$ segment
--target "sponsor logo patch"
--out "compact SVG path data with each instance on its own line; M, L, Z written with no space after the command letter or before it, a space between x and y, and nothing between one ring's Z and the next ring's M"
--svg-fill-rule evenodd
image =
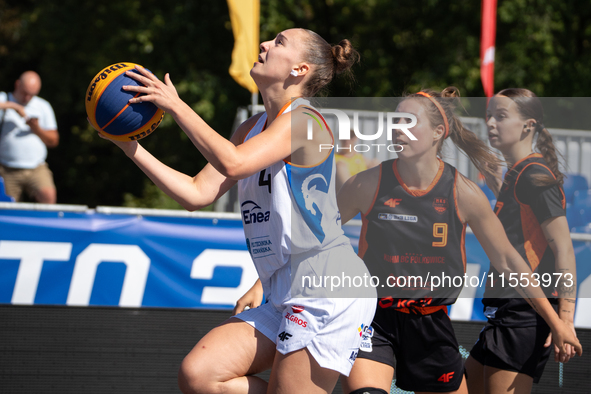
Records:
M295 323L304 328L307 327L307 321L304 320L294 315L287 312L285 316L286 319L290 321Z
M372 326L365 326L362 333L362 339L360 345L360 350L366 352L372 352L372 339L374 332L374 330Z
M378 215L378 219L380 220L395 221L399 221L410 222L414 223L418 222L418 217L413 215L405 215L395 214L383 213L379 213Z
M270 218L270 211L263 212L260 206L256 202L249 200L242 202L242 218L245 225L260 223L264 222L268 222Z

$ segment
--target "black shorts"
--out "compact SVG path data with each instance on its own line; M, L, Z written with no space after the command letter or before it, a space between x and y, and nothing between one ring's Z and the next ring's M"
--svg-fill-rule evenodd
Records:
M414 391L448 392L457 390L460 386L463 379L464 369L463 361L450 319L443 309L428 315L409 314L390 308L383 309L378 307L370 330L366 330L363 338L358 357L371 360L392 366L396 372L396 385L403 390Z
M551 329L546 325L541 325L530 327L508 327L497 325L487 324L482 330L477 341L469 354L477 361L483 365L501 369L525 374L533 378L534 383L538 383L551 353L553 352L553 345L547 348L543 346Z

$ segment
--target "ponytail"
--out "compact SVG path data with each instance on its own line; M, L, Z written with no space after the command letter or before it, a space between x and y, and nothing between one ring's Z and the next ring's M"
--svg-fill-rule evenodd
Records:
M488 145L475 134L471 131L464 127L458 116L455 115L454 111L459 102L460 93L456 87L447 87L440 93L428 89L407 97L427 97L431 102L423 100L431 125L434 127L441 124L447 124L449 128L448 135L457 147L467 155L478 170L482 174L488 179L492 177L497 177L497 169L501 164L501 160L496 156ZM439 143L437 154L441 155L444 139L443 137Z
M538 133L538 137L536 143L536 148L543 156L550 169L556 178L543 175L534 176L534 183L538 186L548 186L556 184L562 186L564 182L564 175L560 172L558 159L552 135L549 132L543 125L536 124L536 130Z
M534 131L538 135L535 147L538 152L541 153L549 168L552 172L554 176L539 174L533 176L534 184L540 186L562 185L564 181L564 175L560 172L559 167L558 154L554 145L552 136L543 124L543 108L540 100L534 93L527 89L517 88L510 88L499 91L497 95L508 97L514 101L521 116L525 119L533 119L536 121Z
M351 68L355 63L359 61L360 55L353 47L350 41L346 39L341 40L338 44L332 46L318 34L310 30L304 30L309 33L309 39L305 42L306 48L304 55L304 60L315 65L311 75L303 91L304 96L311 97L315 95L325 87L336 75L343 74L353 81L353 75Z

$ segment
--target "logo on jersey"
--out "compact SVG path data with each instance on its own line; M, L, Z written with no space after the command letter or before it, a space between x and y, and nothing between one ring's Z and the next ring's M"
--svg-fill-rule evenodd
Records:
M292 338L292 334L288 333L285 331L284 331L278 335L278 337L282 342L289 339L291 336Z
M297 324L302 327L305 328L307 327L307 321L304 320L294 315L287 312L285 316L286 319Z
M274 254L272 247L272 243L268 236L258 237L252 241L248 238L246 240L247 249L253 258L262 257L266 257L270 255L270 254Z
M306 174L310 169L302 168L292 167L290 181L294 197L300 210L301 216L305 223L321 244L326 236L323 226L323 215L329 201L328 195L330 180L330 166L323 166L318 169L325 172L321 173ZM303 179L300 186L299 179Z
M403 215L395 214L383 213L379 213L378 215L378 219L380 220L395 221L399 221L410 222L414 223L418 222L418 217L413 215Z
M442 214L447 211L449 205L448 202L447 198L436 197L433 201L433 207L438 214Z
M361 336L362 337L359 350L366 352L372 352L372 342L371 338L373 337L374 331L373 327L371 326L365 326L362 331Z
M361 326L357 328L357 330L359 334L359 336L362 336L364 332L367 328L369 326L367 326L363 324L361 324Z
M438 381L446 383L449 383L453 378L455 372L451 371L453 372L445 373L438 378Z
M319 126L322 131L323 128L322 124L320 121L317 117L312 114L307 112L302 112L305 114L313 118ZM311 124L309 121L308 126L308 139L312 139L312 131ZM311 111L312 112L314 111L312 108L306 107L305 106L303 107Z
M317 184L310 186L310 184L313 180L317 178L322 180L326 186L329 186L324 176L320 174L313 174L306 178L302 184L301 190L304 198L305 204L305 208L309 211L315 216L322 215L321 213L315 210L319 208L321 200L322 202L325 198L327 193L317 189Z
M243 210L242 211L242 218L245 225L260 223L264 222L268 222L270 218L270 211L263 212L260 206L255 202L251 200L248 200L243 202L241 206Z
M396 198L398 199L391 198L385 202L384 205L389 206L393 208L401 204L402 199Z
M291 307L294 314L295 313L299 313L303 312L305 308L303 307L305 306L301 306L295 305Z
M496 314L496 312L498 309L497 307L493 307L487 306L484 312L485 317L492 319L494 319Z
M352 351L351 356L350 354L349 361L353 364L356 359L358 354L358 351Z

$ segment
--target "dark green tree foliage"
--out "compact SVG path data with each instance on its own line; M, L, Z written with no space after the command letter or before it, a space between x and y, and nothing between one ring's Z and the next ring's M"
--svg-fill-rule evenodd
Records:
M56 179L59 202L90 205L137 205L159 207L175 206L150 187L149 181L114 145L99 138L87 125L84 107L84 93L92 77L104 67L116 62L129 61L144 65L160 77L169 72L181 96L217 131L228 138L237 107L250 104L250 94L232 80L227 71L230 64L233 39L226 1L186 1L122 0L104 3L75 0L47 1L0 0L0 90L11 91L14 81L23 70L32 69L39 72L43 80L42 96L50 101L56 113L61 136L60 146L50 152L48 160ZM440 0L261 0L261 40L271 39L281 30L292 27L313 29L332 43L348 37L360 51L363 60L355 69L356 83L339 79L330 87L331 96L395 96L425 87L440 88L455 84L465 96L483 96L479 71L480 1ZM495 84L498 89L514 86L528 87L541 96L586 96L591 94L591 2L579 0L499 0ZM165 163L193 176L206 162L169 115L156 132L140 143Z

